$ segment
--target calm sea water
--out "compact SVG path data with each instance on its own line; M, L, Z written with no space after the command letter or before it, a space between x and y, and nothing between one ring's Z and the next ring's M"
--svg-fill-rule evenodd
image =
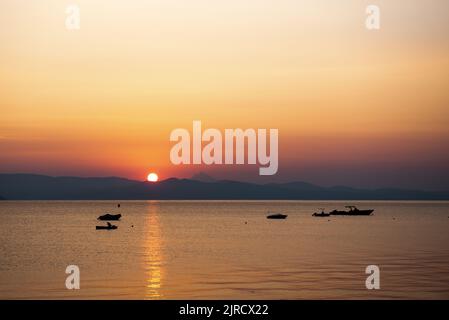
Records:
M83 299L292 299L424 298L449 299L449 202L350 202L362 208L375 208L374 216L366 217L345 217L315 218L310 215L318 208L341 208L348 203L305 201L120 201L122 207L117 209L117 201L2 201L0 205L0 298ZM123 217L115 231L96 231L96 217L106 212L121 213ZM65 267L72 264L78 265L81 272L81 290L67 290L65 286ZM380 290L367 290L365 268L373 264L381 267ZM266 220L266 211L282 212L289 215L287 220Z

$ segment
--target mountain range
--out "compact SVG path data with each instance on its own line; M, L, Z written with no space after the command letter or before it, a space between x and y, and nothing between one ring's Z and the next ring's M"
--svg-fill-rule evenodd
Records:
M320 200L449 200L449 192L396 189L392 188L374 189L360 189L342 186L328 187L323 187L304 182L275 183L259 184L226 180L216 180L204 174L196 175L190 179L183 179L171 178L155 183L132 180L116 177L80 178L82 177L55 177L32 174L0 174L0 195L4 198L10 200L138 200L156 199L165 200Z

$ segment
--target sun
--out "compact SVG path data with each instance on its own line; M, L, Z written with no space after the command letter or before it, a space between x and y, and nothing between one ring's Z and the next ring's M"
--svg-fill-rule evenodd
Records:
M157 182L158 180L158 175L155 173L150 173L149 175L148 173L147 180L147 181L152 182Z

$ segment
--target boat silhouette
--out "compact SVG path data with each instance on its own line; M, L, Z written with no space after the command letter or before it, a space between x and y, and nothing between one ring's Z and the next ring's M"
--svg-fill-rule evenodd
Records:
M113 230L118 228L117 226L113 225L112 224L108 222L106 226L96 226L96 230Z
M121 218L121 214L115 214L117 215L110 214L106 214L101 216L100 217L99 215L98 220L106 221L110 220L108 221L116 221L120 219Z
M316 212L312 214L312 216L317 217L328 217L332 214L328 213L326 213L325 214L324 209L320 209L321 211L320 213Z
M355 206L344 206L350 210L334 210L330 212L330 215L338 215L357 216L367 216L371 215L374 210L374 209L361 210L359 209Z
M283 215L285 214L276 213L278 214L271 214L266 217L268 219L286 219L288 215Z

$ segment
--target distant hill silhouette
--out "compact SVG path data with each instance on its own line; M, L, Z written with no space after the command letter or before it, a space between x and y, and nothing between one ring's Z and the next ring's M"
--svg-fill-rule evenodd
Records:
M417 190L387 189L359 189L347 187L322 187L303 182L258 184L224 180L212 182L205 182L189 179L182 179L172 178L155 183L130 180L116 177L94 178L64 177L54 177L30 174L0 174L0 194L7 199L12 200L104 200L121 199L126 200L163 199L171 199L175 200L188 199L197 200L201 199L208 200L216 199L243 200L449 200L449 192L429 192Z
M211 183L212 182L216 182L216 179L215 179L203 172L198 172L200 173L194 174L191 178L191 180L199 181L203 182L207 182Z

